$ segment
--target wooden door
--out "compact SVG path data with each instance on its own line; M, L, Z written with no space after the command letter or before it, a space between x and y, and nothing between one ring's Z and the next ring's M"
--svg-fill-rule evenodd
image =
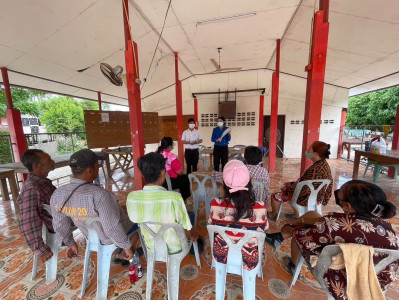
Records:
M176 141L177 139L177 117L175 116L159 116L159 140L161 140L164 136L168 136L172 138L172 139ZM183 115L183 130L187 129L188 127L188 123L187 123L189 118L194 118L194 115Z

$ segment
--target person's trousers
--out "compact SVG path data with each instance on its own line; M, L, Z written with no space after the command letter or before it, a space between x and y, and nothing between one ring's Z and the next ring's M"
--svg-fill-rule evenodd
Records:
M184 199L185 202L187 198L190 197L191 193L190 188L190 183L187 174L181 174L183 175L179 175L175 178L170 178L172 186L172 189L179 189L183 199ZM165 181L163 185L167 190L167 184L165 179Z
M214 162L214 170L218 172L219 170L220 161L222 164L222 172L228 160L228 146L214 146L213 154Z
M187 174L189 174L192 172L193 172L197 171L197 167L199 158L199 152L198 148L196 149L185 149L185 158L187 169Z

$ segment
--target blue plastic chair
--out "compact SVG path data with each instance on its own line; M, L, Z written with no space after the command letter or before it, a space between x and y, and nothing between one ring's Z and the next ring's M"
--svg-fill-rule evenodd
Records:
M96 300L106 300L107 298L109 275L112 254L117 248L114 244L106 245L102 245L99 238L98 234L92 226L93 222L99 221L99 218L87 218L85 226L88 230L88 237L86 237L86 249L85 253L84 266L82 288L80 295L80 298L83 298L86 290L87 281L91 251L97 252L97 293Z
M201 269L201 266L197 242L192 242L186 238L183 226L180 224L166 224L154 222L144 222L139 224L140 230L140 237L142 244L145 249L144 253L145 253L147 261L147 277L146 296L146 300L151 300L152 288L152 284L154 272L155 262L166 262L167 266L167 282L168 300L179 300L179 278L181 262L188 253L193 244L197 264ZM164 241L163 237L168 230L174 230L179 238L182 250L175 254L169 254L166 242ZM151 235L154 241L154 246L152 251L147 247L144 241L144 238L141 233L142 229L150 235ZM152 228L157 225L160 229L155 233Z
M46 263L46 284L48 285L56 280L58 255L59 247L57 242L56 233L50 233L44 223L42 229L42 234L44 239L46 243L50 248L53 254L53 255ZM38 255L34 254L33 264L32 271L32 275L31 279L34 280L36 279L39 259ZM44 204L44 208L51 216L51 209L49 205Z
M259 147L261 146L257 147L262 151L262 156L264 159L265 155L266 157L267 151L266 147ZM259 166L264 167L263 160L257 165L261 165Z
M218 197L218 192L216 182L214 178L208 175L204 174L189 174L188 177L189 178L191 194L193 195L194 205L193 210L195 214L195 220L194 224L197 225L197 220L199 204L201 201L205 202L206 216L206 220L210 219L209 218L210 210L210 204L213 199ZM210 181L212 185L211 193L209 196L206 192L210 189L205 187L208 181ZM193 183L196 182L199 188L196 190L193 189Z
M165 180L167 183L168 191L172 191L179 192L181 191L178 189L173 189L172 186L171 180L169 175L166 171L165 174Z
M214 225L209 225L207 226L211 248L212 258L212 267L215 267L216 271L216 300L225 300L226 274L230 273L242 276L243 286L243 294L245 300L255 300L256 276L263 278L262 269L262 261L265 233L257 231L239 229ZM252 271L245 270L243 266L242 255L241 251L243 247L248 241L254 237L257 238L258 244L258 250L259 258L257 266ZM228 252L227 263L225 264L217 262L213 255L214 234L216 233L220 234L227 244L229 248ZM226 231L230 231L235 234L239 233L243 233L244 235L237 244L233 243L226 233Z
M104 160L99 160L99 167L102 169L104 177L105 187L107 184L107 178L104 166ZM96 179L98 185L100 185L100 180L99 173Z

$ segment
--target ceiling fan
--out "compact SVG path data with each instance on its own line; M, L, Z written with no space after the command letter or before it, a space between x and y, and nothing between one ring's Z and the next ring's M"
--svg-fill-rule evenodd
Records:
M215 67L216 69L209 73L215 73L227 71L235 71L243 69L241 67L227 68L221 68L220 59L220 54L222 49L220 46L218 49L217 47L219 58L219 63L217 63L215 59L210 59L210 60Z

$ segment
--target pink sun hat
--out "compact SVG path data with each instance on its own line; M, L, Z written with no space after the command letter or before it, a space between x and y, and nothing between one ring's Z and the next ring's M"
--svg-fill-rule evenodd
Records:
M229 192L232 193L242 190L248 190L247 185L250 180L250 175L248 169L244 164L244 163L238 160L230 160L225 166L223 172L223 180L226 185L230 188Z

